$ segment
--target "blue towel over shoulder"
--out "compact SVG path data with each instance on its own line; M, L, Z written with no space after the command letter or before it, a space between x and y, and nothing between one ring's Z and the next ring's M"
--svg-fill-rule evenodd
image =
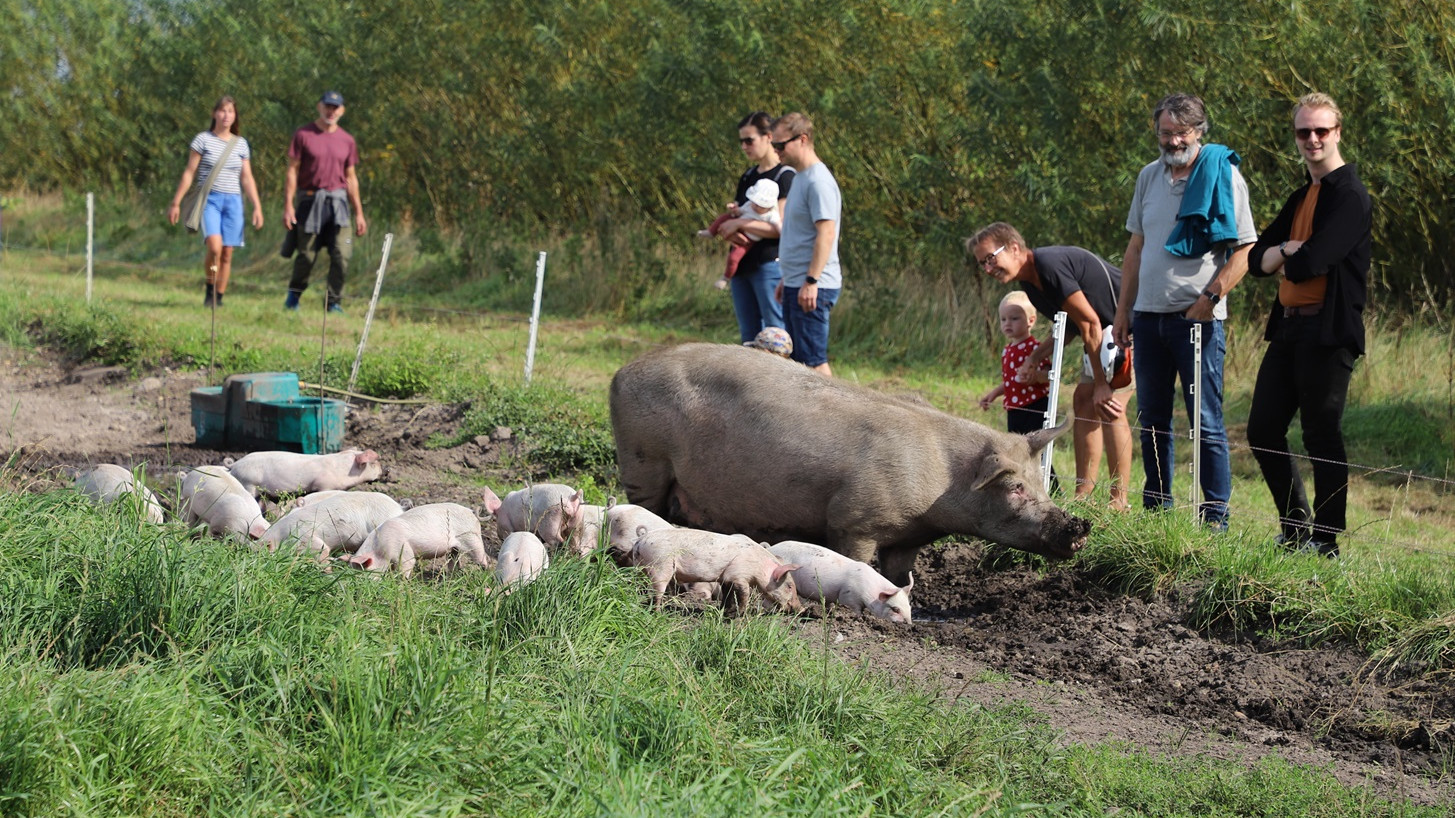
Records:
M1165 248L1172 255L1187 258L1201 257L1219 243L1236 240L1238 236L1232 178L1232 167L1241 163L1241 157L1231 149L1219 144L1207 144L1202 147L1188 179L1176 225L1168 239Z

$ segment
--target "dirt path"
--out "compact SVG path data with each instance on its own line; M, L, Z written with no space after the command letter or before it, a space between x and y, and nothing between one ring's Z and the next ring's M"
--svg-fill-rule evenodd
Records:
M1358 654L1211 637L1186 627L1185 610L1174 601L1145 601L1103 593L1085 583L1072 566L1043 574L1026 570L993 571L982 568L979 546L955 543L924 552L916 569L915 625L906 629L848 616L803 620L794 626L805 639L889 675L939 690L947 697L989 704L1024 701L1071 742L1123 741L1162 756L1230 759L1250 764L1269 755L1329 770L1346 784L1371 784L1384 795L1424 804L1455 804L1455 684L1448 675L1375 676ZM103 462L146 466L153 475L218 461L230 453L193 448L188 392L203 383L203 372L164 371L134 380L98 369L76 373L0 346L0 462L15 461L9 483L37 491L63 485L55 467ZM389 470L378 488L400 499L479 505L477 481L482 474L495 488L520 485L526 476L500 467L503 455L515 453L515 441L482 438L447 451L424 448L429 436L455 430L464 410L456 405L359 409L349 417L346 442L379 451Z

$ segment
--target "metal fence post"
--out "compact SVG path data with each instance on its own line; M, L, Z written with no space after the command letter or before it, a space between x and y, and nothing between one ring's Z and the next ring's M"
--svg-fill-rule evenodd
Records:
M538 336L539 318L542 297L546 260L546 251L539 251L536 273L536 282L530 326L528 347L524 373L526 386L530 385Z
M1052 339L1054 352L1052 358L1052 364L1049 380L1048 405L1043 420L1043 428L1053 428L1056 422L1064 343L1064 337L1067 315L1064 311L1058 311L1053 319ZM1041 462L1044 489L1049 493L1052 479L1052 456L1054 441L1050 441L1041 452Z
M1202 325L1196 322L1190 329L1190 339L1193 349L1193 380L1190 397L1192 429L1191 437L1192 445L1192 459L1191 474L1193 519L1195 523L1200 521L1201 490L1200 485L1201 439L1202 343Z

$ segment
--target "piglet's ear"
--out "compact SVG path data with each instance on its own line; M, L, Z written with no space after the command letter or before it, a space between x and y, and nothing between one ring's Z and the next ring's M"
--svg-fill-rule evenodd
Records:
M908 572L908 579L909 581L907 585L902 587L901 591L902 590L907 594L911 591L914 586L914 578L912 572Z
M772 574L772 582L775 584L781 581L784 576L801 567L795 564L783 564L775 567Z
M482 495L487 513L494 514L501 506L503 502L490 488L486 487Z
M361 465L376 461L380 458L377 452L373 450L366 450L355 457L356 464Z

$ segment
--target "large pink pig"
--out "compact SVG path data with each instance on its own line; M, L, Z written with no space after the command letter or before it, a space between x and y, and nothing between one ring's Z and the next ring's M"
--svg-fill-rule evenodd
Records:
M400 516L404 509L392 498L379 492L344 492L337 495L297 508L273 524L260 539L270 552L289 540L295 540L299 553L315 553L321 562L335 551L355 552L375 529L385 521Z
M381 574L397 564L402 577L408 579L412 574L418 560L453 555L457 558L463 557L484 569L491 567L484 546L480 522L472 510L454 503L437 503L417 506L378 525L349 560L352 566Z
M223 466L204 466L189 471L182 475L180 498L183 520L190 527L198 523L205 523L213 536L221 537L231 533L242 537L259 538L270 528L256 500Z
M487 487L484 492L484 504L488 512L496 517L498 535L502 541L511 533L530 530L549 548L565 543L570 535L582 498L582 493L577 489L561 484L541 483L511 492L503 500Z
M643 568L652 582L655 605L660 606L670 583L686 586L696 583L722 583L724 609L731 613L745 608L753 589L757 589L781 610L793 612L801 609L792 572L797 566L781 563L762 545L743 535L726 535L692 529L668 528L649 532L638 539L629 556L631 564Z
M896 586L868 565L818 545L795 541L786 541L767 548L776 558L799 566L793 572L799 596L807 600L837 603L856 613L868 612L874 616L897 623L908 624L912 622L909 595L913 587L913 574L905 587Z
M312 455L285 451L254 452L228 464L230 472L254 497L260 493L275 495L350 488L382 477L383 467L376 452L354 448L331 454Z

